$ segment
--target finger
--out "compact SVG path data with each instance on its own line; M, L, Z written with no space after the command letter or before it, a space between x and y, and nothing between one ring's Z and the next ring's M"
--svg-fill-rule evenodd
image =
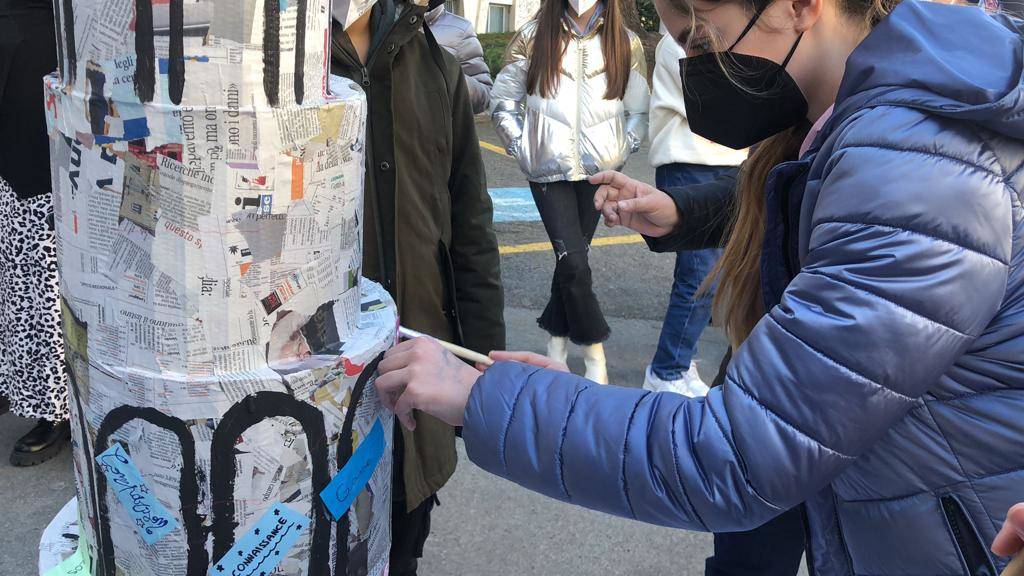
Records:
M379 374L375 381L375 386L380 394L396 394L400 395L405 391L411 376L408 367L385 374Z
M398 400L395 405L394 412L401 422L408 430L413 431L416 427L416 423L412 413L415 408L415 399L412 393L407 390Z
M620 223L619 206L620 202L607 202L601 211L607 226L612 227Z
M395 347L388 351L378 366L378 373L383 374L404 368L414 361L416 355L415 348L408 347L401 350L395 351Z
M618 202L617 205L620 212L640 214L647 214L656 211L657 207L655 199L650 196L639 196L635 198Z
M993 552L1001 556L1010 556L1020 551L1024 548L1024 503L1019 503L1010 508L1001 530L997 535L991 547Z
M598 185L610 185L620 189L625 183L629 181L629 178L620 172L611 170L599 172L588 179L591 184Z
M613 189L609 187L605 186L599 186L595 193L594 200L594 205L596 210L601 210L604 205L607 200L608 202L608 196Z

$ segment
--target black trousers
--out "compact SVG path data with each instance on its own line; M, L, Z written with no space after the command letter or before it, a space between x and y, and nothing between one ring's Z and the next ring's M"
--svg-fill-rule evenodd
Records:
M802 504L790 509L767 523L751 531L736 533L714 533L714 554L706 560L705 576L796 576L805 550L805 533Z
M592 203L597 187L586 181L572 182L560 181L551 183L530 183L535 202L556 255L556 265L552 281L550 299L537 324L553 336L570 338L575 344L588 345L604 342L610 334L610 329L604 318L592 286L592 275L588 259L589 249L600 215Z
M440 503L435 495L428 498L412 511L406 512L407 504L404 482L404 444L401 425L396 419L394 426L393 455L392 520L392 543L390 553L390 566L389 573L393 576L416 576L419 558L423 557L423 549L430 530L430 517L435 504Z

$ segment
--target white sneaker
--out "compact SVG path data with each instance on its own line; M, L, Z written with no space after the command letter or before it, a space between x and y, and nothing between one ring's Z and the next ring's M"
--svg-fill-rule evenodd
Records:
M656 376L650 366L647 367L643 389L653 392L672 392L693 398L705 396L710 389L701 379L697 372L695 363L692 361L689 369L680 380L664 380Z

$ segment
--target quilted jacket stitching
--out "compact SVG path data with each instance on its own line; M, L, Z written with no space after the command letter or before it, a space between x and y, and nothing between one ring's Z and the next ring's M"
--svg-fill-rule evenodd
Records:
M578 389L574 395L561 430L559 441L559 447L556 455L558 463L558 480L559 486L567 499L571 499L571 496L564 481L564 445L567 433L569 423L575 410L576 404L581 393L592 386L585 386Z
M853 369L806 342L778 321L773 315L769 314L767 318L800 344L822 359L834 365L853 376L873 386L886 391L894 395L899 399L911 402L915 402L916 400L869 378L860 372Z
M685 413L685 408L688 404L684 402L678 405L672 418L670 434L673 450L673 469L678 484L688 505L693 513L694 517L705 531L710 531L706 523L701 516L690 498L679 469L679 459L674 456L680 454L676 435L678 427L677 422L680 413ZM696 466L700 467L699 461ZM701 478L703 482L703 474Z
M983 257L995 261L1004 266L1008 266L1008 263L995 256L982 251L957 242L918 230L913 229L903 226L899 226L892 223L886 223L864 220L859 221L834 218L814 222L812 227L816 228L823 225L834 224L857 226L866 228L873 227L883 229L908 233L953 246ZM818 249L825 246L811 246L810 250Z
M979 335L974 335L966 333L938 321L898 303L891 299L864 288L854 286L836 277L828 275L824 271L803 269L800 274L806 274L821 277L832 281L847 287L852 290L888 303L899 309L936 326L943 328L963 338L970 339L975 339Z
M622 492L631 516L635 520L636 516L630 497L626 473L626 466L628 459L629 439L633 424L634 419L641 403L651 394L648 392L638 398L634 406L626 425L626 431L624 436L621 463L620 478L622 485Z
M505 474L508 473L507 450L508 436L508 432L515 415L516 408L519 407L520 399L537 370L534 371L526 375L515 396L501 435L501 441L499 444L501 452L500 457Z
M737 379L727 374L725 379L730 381L746 396L751 399L754 403L762 408L770 415L786 426L819 446L823 449L836 455L845 460L855 460L856 457L846 454L828 446L818 439L793 424L786 418L770 407L761 400L752 395Z

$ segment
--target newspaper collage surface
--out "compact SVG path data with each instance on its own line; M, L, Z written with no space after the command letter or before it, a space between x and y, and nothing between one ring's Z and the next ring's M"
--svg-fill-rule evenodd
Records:
M250 536L266 513L285 510L308 518L297 542L287 550L275 549L273 575L386 574L389 546L391 463L389 449L343 519L334 521L317 497L380 419L389 446L393 431L372 385L379 357L395 340L398 314L384 289L360 278L365 96L354 83L327 76L331 0L62 0L57 3L59 73L45 79L66 356L69 372L81 546L88 546L93 576L197 576L210 573L235 543ZM261 575L258 564L238 561L225 573Z

